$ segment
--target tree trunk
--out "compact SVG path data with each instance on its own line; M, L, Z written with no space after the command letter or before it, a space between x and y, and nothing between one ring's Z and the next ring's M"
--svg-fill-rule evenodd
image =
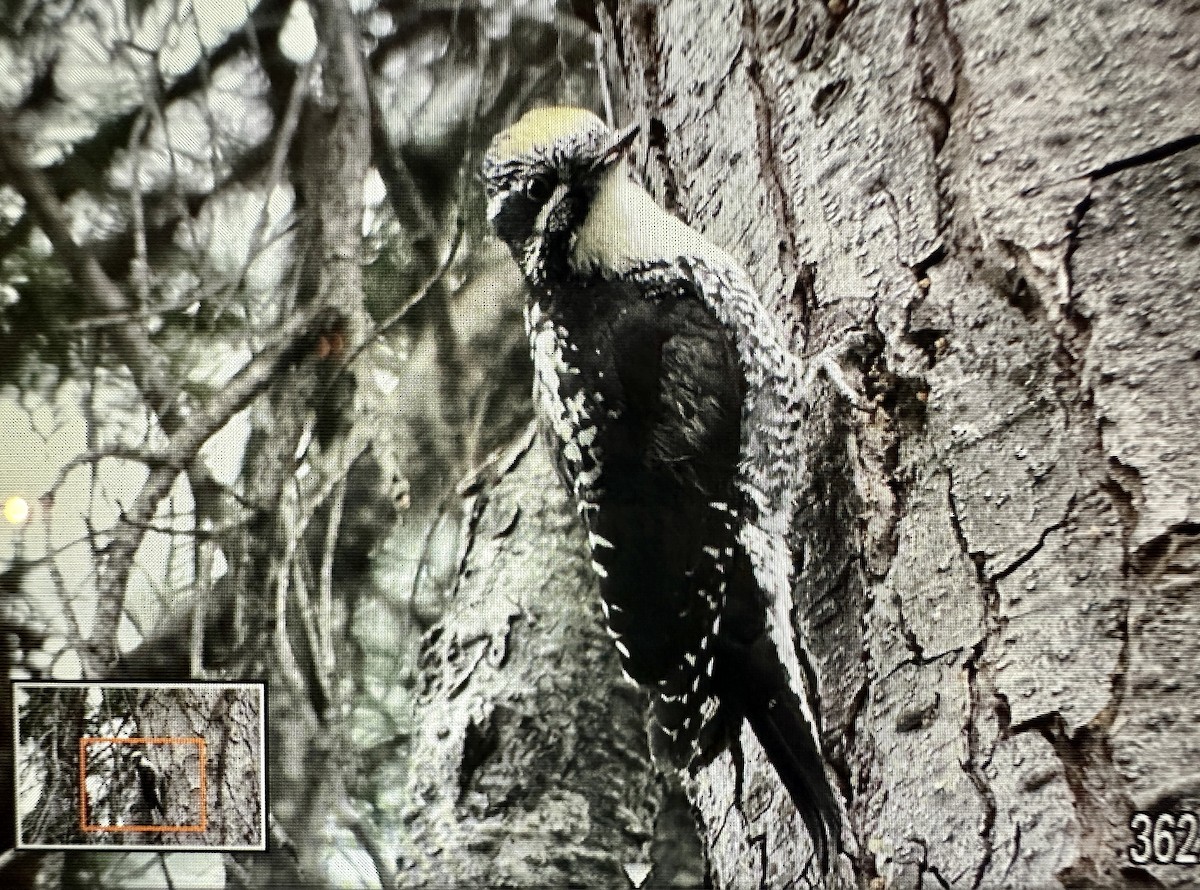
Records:
M634 117L650 117L655 140L648 177L685 217L747 262L766 299L807 322L803 349L810 355L832 343L846 326L864 329L875 346L861 370L872 408L805 431L811 477L809 522L799 530L808 556L797 589L797 634L816 664L827 750L843 777L860 878L996 886L1120 883L1129 878L1130 819L1135 812L1194 808L1185 729L1197 714L1190 680L1172 678L1175 656L1187 657L1189 614L1198 468L1185 443L1197 412L1197 126L1200 98L1194 39L1200 17L1173 3L1152 10L1087 4L910 2L898 4L729 4L726 20L738 26L716 30L681 3L619 7L612 31ZM794 287L806 262L814 265L815 301L797 306ZM1149 866L1167 883L1188 880L1185 868ZM737 862L714 866L737 884Z
M768 305L795 331L794 349L805 360L834 346L859 400L855 407L820 381L794 453L802 506L791 531L795 642L815 674L824 746L849 815L840 875L824 879L804 870L788 809L756 798L753 744L741 797L714 772L691 787L713 881L719 886L809 885L1042 887L1188 883L1186 815L1200 798L1194 765L1197 698L1200 461L1189 446L1200 411L1200 250L1200 72L1196 7L1019 2L745 3L696 10L690 3L607 3L598 18L629 117L649 135L644 177L659 201L745 262ZM463 580L479 586L501 577L503 559L484 568L465 560ZM1157 821L1159 845L1140 857L1139 811ZM1169 852L1161 814L1179 821ZM553 489L548 465L526 484ZM576 543L553 560L584 559ZM553 542L576 531L543 529ZM581 576L568 596L585 596Z
M650 761L644 724L645 698L622 678L614 650L602 629L598 596L583 535L566 494L556 479L542 437L530 435L498 459L468 497L465 541L457 586L444 619L427 634L422 644L421 728L412 753L410 844L400 859L400 886L442 886L446 882L498 886L619 886L628 876L648 873L656 819L663 806L663 792Z

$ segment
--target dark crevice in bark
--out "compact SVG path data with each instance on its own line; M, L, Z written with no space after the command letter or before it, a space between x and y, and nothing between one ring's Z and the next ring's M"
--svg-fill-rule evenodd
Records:
M905 309L904 338L913 345L925 356L929 369L934 369L948 345L947 335L951 332L948 327L919 326L914 322L915 312L921 304L921 299L909 301ZM924 294L928 291L929 279L920 276L917 280L918 289ZM926 384L922 390L926 399L928 395L928 387Z
M815 121L818 127L822 126L827 120L833 108L841 97L845 95L850 82L845 78L838 78L821 86L814 96L811 103L811 110Z
M1200 145L1200 134L1190 134L1139 153L1118 159L1089 171L1064 179L1044 181L1023 188L1018 194L1022 197L1032 197L1040 194L1044 189L1080 179L1088 179L1092 181L1107 178L1124 171L1156 163L1196 147Z
M1010 576L1018 569L1029 562L1043 548L1048 537L1052 532L1063 529L1069 523L1074 507L1076 496L1072 495L1069 499L1062 519L1055 523L1044 528L1040 534L1037 542L1028 550L1012 561L1009 565L997 570L987 577L987 581L993 584Z
M864 714L870 696L871 682L865 679L859 686L851 700L844 732L844 742L843 749L847 756L843 758L831 758L830 764L839 783L841 793L849 810L855 801L853 777L848 757L849 753L855 750L858 736L857 720Z
M903 331L904 339L916 346L926 358L930 370L936 365L947 343L946 336L950 332L948 328L918 326L914 321L917 310L929 292L931 282L928 271L946 260L947 253L943 244L939 244L927 257L909 266L917 288L921 296L906 303ZM922 377L919 389L915 392L916 400L920 407L920 421L923 428L925 420L925 405L928 399L929 383ZM939 190L943 186L939 181Z
M1156 536L1140 546L1134 556L1134 567L1142 575L1151 574L1153 565L1160 564L1162 560L1172 550L1172 544L1177 536L1194 536L1200 534L1200 523L1184 521L1168 527L1163 533Z
M914 263L909 267L919 287L928 279L929 270L942 263L948 257L944 244L939 244L928 256Z
M1034 292L1025 277L1017 275L1012 287L1006 294L1009 304L1018 310L1027 320L1034 321L1039 317L1040 305Z
M1059 305L1064 325L1051 320L1047 300L1033 283L1038 280L1037 267L1024 247L1010 240L1000 239L998 244L1014 264L1003 272L1008 285L1004 293L1005 300L1022 314L1029 324L1044 331L1052 347L1051 357L1058 370L1054 377L1058 405L1065 417L1071 417L1075 406L1082 407L1089 416L1092 412L1092 392L1083 382L1083 360L1091 339L1091 321L1075 307L1071 258L1077 246L1084 217L1092 205L1090 195L1076 205L1066 223L1067 233L1063 261L1066 283L1065 293Z
M981 798L984 814L980 835L982 851L972 883L972 888L979 888L983 883L995 853L995 831L998 809L995 795L984 772L991 760L993 751L984 752L979 728L989 701L999 723L1002 719L1001 706L1003 699L996 690L984 665L984 658L989 640L1002 631L998 592L995 583L985 575L983 554L971 553L954 498L954 476L949 469L948 505L951 524L960 548L975 564L977 581L984 596L985 633L983 638L975 645L965 663L971 707L967 720L968 759L964 767Z
M1200 779L1195 772L1185 772L1165 779L1170 784L1155 789L1154 795L1139 802L1138 811L1156 814L1169 813L1180 815L1182 810L1194 812L1195 802L1200 793ZM1195 852L1194 842L1186 847L1189 852ZM1194 837L1194 829L1190 834Z
M1173 524L1168 530L1173 535L1181 535L1194 536L1200 534L1200 523L1188 521Z
M680 188L669 159L669 153L667 149L668 138L667 129L659 117L652 117L647 128L648 146L660 168L663 181L663 191L661 198L664 205L672 214L682 217L683 210L680 200Z
M1008 878L1011 873L1013 867L1020 857L1021 851L1021 839L1022 835L1020 823L1016 823L1014 827L1013 852L1005 868L1005 870L1000 882L1002 886L1008 886Z
M917 107L919 115L930 136L934 155L939 155L948 137L951 123L951 106L933 97L923 96L917 98Z
M900 444L905 434L921 435L925 424L925 404L922 400L922 393L928 391L924 380L916 381L897 375L888 368L885 350L885 339L873 315L865 326L870 332L864 344L862 386L865 399L875 406L874 418L879 429L877 439L868 435L859 426L858 435L860 453L869 454L874 449L878 460L877 471L892 496L890 505L877 503L867 505L881 512L887 507L886 525L875 541L868 537L869 528L865 518L859 521L860 539L867 542L875 551L886 557L887 566L880 565L872 569L872 560L867 557L867 548L862 548L859 561L864 577L880 582L887 576L899 548L898 526L901 519L907 512L909 480L901 470ZM860 460L857 470L864 475L872 472L876 467Z
M863 357L863 386L865 398L882 404L878 414L888 430L882 437L883 451L879 456L878 470L893 493L884 540L889 567L898 549L897 525L902 514L900 505L906 498L905 487L899 478L899 440L893 415L895 399L888 400L892 387L881 385L872 393L876 383L884 381L886 373L885 341L872 317L870 326L873 330ZM867 712L872 690L870 648L864 635L859 641L860 664L864 665L863 678L851 696L843 718L841 745L832 745L832 753L827 759L836 780L848 814L854 806L856 786L852 772L853 756L858 744L858 722ZM849 589L842 581L857 565L859 569L859 591L864 615L874 608L874 584L866 583L867 579L882 580L888 570L872 571L866 547L860 546L838 574L834 589ZM861 846L855 861L856 873L868 875L874 871L874 858ZM861 425L855 425L854 434L858 440L860 454L871 454L873 447ZM852 471L858 473L873 473L875 465L860 458ZM859 541L866 541L868 530L864 521L859 519ZM815 304L810 270L806 283Z
M682 197L684 188L675 174L668 146L670 136L667 128L657 113L672 103L671 99L664 97L660 73L663 62L658 47L658 10L652 3L626 10L625 16L618 16L616 2L605 4L609 11L614 45L620 68L625 74L628 93L628 82L636 70L640 74L647 107L643 112L649 116L646 130L648 150L647 164L655 162L662 185L659 201L671 213L682 219L687 217ZM704 154L693 161L697 166L708 155ZM640 56L642 64L635 65L634 60Z
M946 890L950 890L951 884L942 876L937 868L926 862L921 869L922 876L926 874L931 875L938 883L938 885ZM921 883L923 887L924 882Z
M762 43L763 50L779 51L789 43L795 35L800 17L799 11L786 5L782 4L768 12L766 18L762 20L762 34L771 36ZM811 45L812 35L808 33L799 48L794 51L793 61L797 61L807 53L807 48L804 44Z
M1161 570L1163 560L1171 550L1172 537L1170 533L1163 533L1152 538L1140 546L1134 555L1133 563L1139 574L1147 576Z
M657 24L658 9L650 3L635 8L627 20L633 39L640 43L640 48L645 56L645 64L641 70L646 82L646 94L656 108L662 95L662 89L659 75L662 60L656 48Z
M1073 337L1063 339L1060 350L1066 360L1061 362L1065 371L1078 381L1080 365L1091 338L1091 321L1079 311L1075 303L1076 295L1072 265L1073 256L1079 244L1085 216L1094 203L1090 194L1077 204L1067 222L1068 233L1063 263L1066 280L1066 291L1063 302L1063 316L1072 326ZM1089 389L1085 394L1089 406L1091 402L1091 393Z
M1143 868L1138 866L1127 865L1120 868L1120 874L1125 887L1162 888L1166 886L1159 879Z
M947 472L949 483L947 488L949 515L951 526L961 550L975 566L977 570L977 579L987 592L988 582L984 569L986 558L984 554L970 549L969 542L966 536L954 497L955 485L953 468L947 468ZM990 609L995 603L989 602L986 604Z
M1158 162L1174 155L1191 149L1200 145L1200 134L1190 134L1137 154L1116 160L1091 171L1087 175L1094 180L1108 177L1129 169Z
M901 670L907 667L922 666L937 663L947 656L957 654L965 651L965 647L957 647L937 652L932 654L924 653L920 656L916 656L901 661L894 665L890 671L879 679L880 684L890 679Z
M715 86L704 110L715 113L719 105L719 101L730 85L738 81L737 75L741 69L743 57L746 53L746 46L743 42L734 51L724 69L715 79Z
M932 698L923 699L917 706L909 707L899 713L894 724L895 732L900 733L910 732L930 726L936 717L941 702L939 694L934 693Z
M973 888L981 887L994 855L994 837L998 809L995 795L988 782L984 770L991 757L990 752L984 757L979 730L979 725L985 705L985 698L994 698L994 694L986 697L982 685L992 685L983 676L982 659L986 649L986 639L975 646L965 664L971 703L971 713L967 719L968 760L964 767L981 798L984 810L983 824L980 829L982 851L972 883Z
M1010 738L1025 733L1035 732L1044 735L1062 719L1056 712L1052 714L1041 714L1008 726L1006 736ZM1011 721L1011 714L1008 719Z
M1128 599L1120 602L1120 613L1117 619L1117 632L1121 642L1112 676L1109 702L1093 721L1093 725L1103 730L1107 738L1121 710L1128 688L1129 663L1131 642L1129 621L1130 605Z
M896 608L899 627L902 636L905 641L906 646L913 655L913 662L919 664L926 663L927 659L914 631L909 627L905 615L901 597L897 594L894 598L894 604Z
M901 378L887 367L882 333L875 327L875 338L870 339L875 348L870 351L863 380L864 394L876 407L876 416L882 419L884 428L881 437L882 450L880 460L883 479L892 495L892 503L887 520L887 547L888 567L877 580L886 577L900 546L898 530L900 519L907 512L908 488L900 467L900 446L902 433L918 434L923 431L925 419L925 404L921 394L928 391L925 381ZM897 592L892 598L901 636L912 656L888 674L905 665L925 665L943 654L929 658L908 622L905 613L904 601ZM864 566L865 576L872 577L869 566ZM913 720L923 720L923 714Z
M827 41L834 36L840 27L843 21L857 6L857 0L825 0L824 4L830 15L827 25L826 37Z
M1100 490L1105 494L1120 518L1122 530L1122 575L1127 578L1133 569L1134 556L1131 552L1130 547L1133 533L1138 523L1138 514L1136 503L1140 497L1141 487L1140 474L1136 468L1123 463L1116 456L1108 455L1108 475L1100 483ZM1103 446L1103 423L1101 419L1100 435Z
M812 600L806 615L810 633L817 633L827 626L838 620L840 601L846 590L850 573L857 564L857 560L847 559L842 563L837 572L833 574L831 582ZM793 571L797 577L805 570L798 560Z
M1056 875L1067 888L1076 888L1118 885L1116 871L1119 867L1116 861L1091 857L1090 852L1109 850L1114 840L1105 832L1114 811L1129 812L1129 800L1116 791L1125 784L1113 766L1112 753L1106 731L1092 726L1081 728L1072 739L1061 715L1054 713L1035 721L1028 721L1028 728L1038 730L1054 750L1073 798L1081 834L1078 859Z
M760 44L758 14L754 2L745 2L743 6L742 47L751 50L745 70L754 99L758 154L763 181L769 191L772 205L777 219L779 267L786 280L792 283L792 291L786 308L797 315L800 326L798 347L805 349L815 306L812 271L803 261L796 233L799 229L776 142L775 107L779 103L778 92L768 81L768 76L759 60L764 52Z
M932 254L913 268L919 290L926 293L930 284L928 270L945 259L944 243L955 224L954 213L957 201L952 184L952 175L961 159L951 142L955 120L963 90L963 48L952 27L948 0L913 3L910 30L919 69L919 81L913 87L913 108L916 120L929 136L934 174L933 193L936 197L936 238L939 243ZM947 342L943 334L933 336L923 348L933 367Z
M748 838L748 842L751 848L756 850L758 859L758 886L759 890L765 890L769 886L768 871L768 864L769 860L767 846L767 839L765 835L759 834Z

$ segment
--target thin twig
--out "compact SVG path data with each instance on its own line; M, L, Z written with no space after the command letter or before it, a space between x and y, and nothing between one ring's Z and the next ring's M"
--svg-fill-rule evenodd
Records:
M282 178L283 170L292 141L298 127L303 101L307 94L318 57L315 55L297 71L283 117L280 122L272 150L267 181L263 189L263 203L252 231L246 257L237 277L234 292L242 288L250 267L263 246L262 239L266 230L268 214L271 197Z
M389 888L395 885L396 871L391 858L375 826L363 818L345 799L343 795L339 801L339 816L344 826L350 830L373 863L382 887Z
M300 536L293 527L294 511L285 504L280 511L281 532L285 541L285 549L278 563L275 595L274 640L276 651L276 660L282 675L298 696L304 693L304 680L291 648L288 634L286 613L291 579L294 566L295 554Z
M318 593L318 628L322 645L319 653L323 671L331 676L335 666L333 639L334 635L333 582L334 557L343 515L347 484L345 474L338 481L332 494L323 552Z
M103 314L124 313L132 308L124 293L104 271L93 254L76 243L72 235L70 219L45 174L28 162L24 149L16 137L16 122L6 113L0 112L0 175L21 194L67 270L80 288ZM168 433L183 420L178 415L172 388L168 383L166 362L142 326L128 324L115 326L113 338L125 364L130 368L147 403L158 416L163 427Z

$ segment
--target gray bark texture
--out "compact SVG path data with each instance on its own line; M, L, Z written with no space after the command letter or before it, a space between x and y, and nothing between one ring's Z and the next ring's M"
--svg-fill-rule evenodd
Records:
M840 778L857 849L850 851L857 881L874 886L1047 887L1194 882L1195 866L1129 863L1131 815L1196 809L1197 587L1200 464L1189 444L1200 416L1200 250L1200 6L1194 3L910 2L886 3L709 3L610 4L607 37L631 119L649 122L646 179L659 199L747 264L767 304L798 323L797 351L811 356L855 330L866 334L857 369L868 412L819 406L799 442L808 497L796 533L803 556L794 594L796 635L816 673L825 747ZM755 833L730 842L726 819L702 809L714 878L719 885L788 884L788 863L747 863Z
M1190 447L1200 408L1200 5L913 0L881 3L665 3L606 2L596 13L617 88L618 123L642 122L641 173L659 201L743 262L805 361L832 347L858 397L854 405L819 378L794 453L800 507L785 541L794 555L792 630L847 817L843 856L830 876L814 874L794 811L748 731L743 733L744 765L724 757L686 784L714 886L975 887L1188 886L1199 878L1197 865L1130 860L1135 812L1178 815L1198 808L1200 461ZM558 825L594 847L597 865L563 845L563 873L529 865L533 883L612 884L612 865L642 863L657 805L634 706L596 622L583 542L538 445L507 469L472 530L455 604L427 644L455 648L426 664L426 714L414 764L444 771L414 779L416 844L451 874L475 874L490 883L521 883L522 872L497 870L496 845L521 843L545 857L553 830L532 818L521 840L464 832L483 783L477 764L516 764L538 749L513 737L526 708L548 737L552 763L577 765L605 750L612 795L637 801L624 826L597 818L595 790L571 791L568 768L555 766ZM453 871L449 852L483 843L490 869ZM537 607L513 594L518 578L538 580ZM496 691L526 670L536 689ZM545 768L491 777L507 787ZM569 827L586 812L589 833ZM646 875L623 869L633 887Z
M604 631L585 539L541 437L528 434L467 488L465 532L458 582L445 616L423 639L419 695L421 718L411 757L409 842L399 861L399 886L619 886L649 871L657 818L663 808L663 791L649 758L642 694L622 678L615 652Z

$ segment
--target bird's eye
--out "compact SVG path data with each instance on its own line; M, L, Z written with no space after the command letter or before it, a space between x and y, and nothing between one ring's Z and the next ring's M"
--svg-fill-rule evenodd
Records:
M549 179L543 176L538 176L529 181L526 188L526 193L529 198L536 203L541 204L548 200L553 192L553 184Z

